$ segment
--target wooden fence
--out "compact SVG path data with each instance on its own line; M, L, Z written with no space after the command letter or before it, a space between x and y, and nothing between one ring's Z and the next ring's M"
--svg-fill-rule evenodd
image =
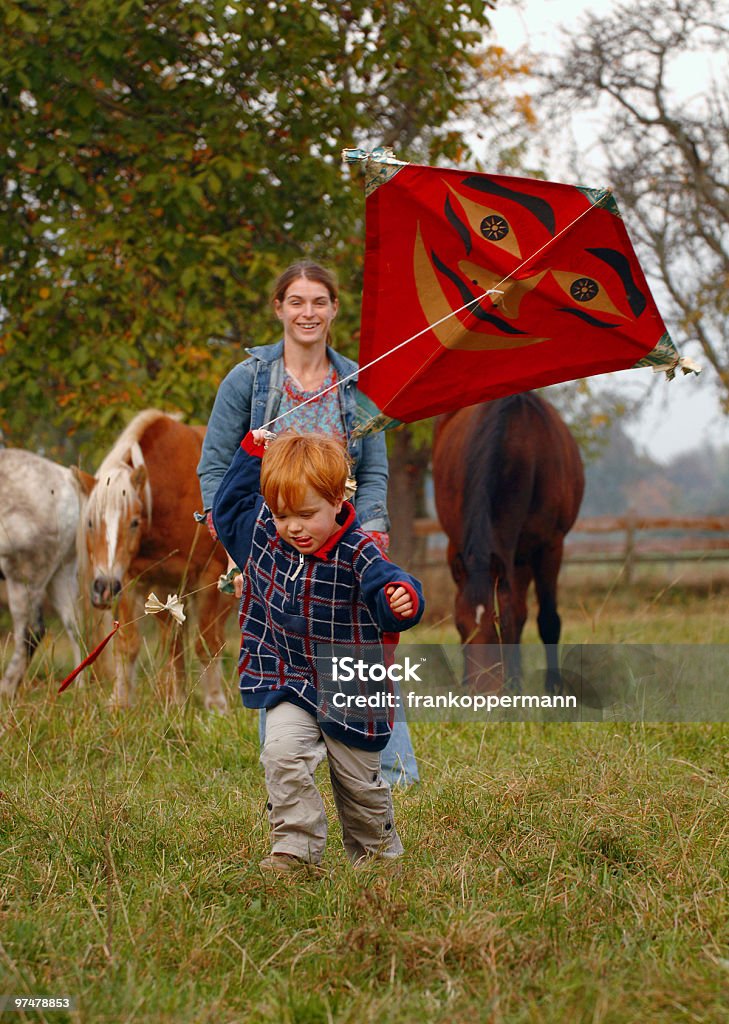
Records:
M604 564L615 563L624 565L625 582L631 582L636 564L675 561L706 561L729 558L729 517L647 517L630 513L620 517L602 516L579 519L568 536L565 548L565 564ZM428 543L427 562L431 564L441 559L440 550L446 543L440 524L435 519L415 519L414 534L422 538L434 537L435 543Z

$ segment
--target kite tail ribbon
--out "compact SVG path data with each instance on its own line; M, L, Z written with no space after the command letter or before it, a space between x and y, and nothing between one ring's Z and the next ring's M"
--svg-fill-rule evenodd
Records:
M85 668L96 660L102 651L115 634L120 627L120 621L114 621L112 630L63 681L60 685L58 691L59 694L64 691Z
M678 366L684 375L691 373L698 375L702 369L701 365L696 362L692 359L688 357L681 357L678 362Z

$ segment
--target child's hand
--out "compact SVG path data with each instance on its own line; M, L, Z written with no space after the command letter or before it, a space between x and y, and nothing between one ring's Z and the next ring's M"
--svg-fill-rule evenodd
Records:
M251 431L254 442L258 445L265 445L270 436L269 431L258 428Z
M232 558L228 555L228 562L226 568L226 572L220 576L218 583L218 588L222 593L233 594L239 601L242 595L243 583L243 577L240 570Z
M414 613L415 609L411 595L405 587L401 586L390 585L385 590L386 597L391 610L396 615L403 618L411 617Z

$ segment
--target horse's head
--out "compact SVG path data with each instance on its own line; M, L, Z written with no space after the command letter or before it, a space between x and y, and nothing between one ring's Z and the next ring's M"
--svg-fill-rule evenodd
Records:
M82 527L91 583L91 603L98 608L108 608L120 593L127 580L129 566L139 550L145 526L151 515L147 472L143 463L135 467L123 461L117 466L101 474L91 488Z
M464 684L486 692L501 688L504 678L505 648L516 642L511 580L505 561L497 554L492 552L487 564L467 557L458 552L450 560L450 567L457 589L455 604L455 620L464 648Z

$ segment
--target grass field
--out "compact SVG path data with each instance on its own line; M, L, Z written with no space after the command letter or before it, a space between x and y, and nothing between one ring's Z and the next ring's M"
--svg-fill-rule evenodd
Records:
M127 714L110 714L95 686L54 697L51 645L46 642L33 677L15 705L0 712L0 992L74 997L78 1009L7 1014L9 1020L144 1022L283 1022L287 1024L390 1022L649 1024L653 1022L726 1022L729 1017L729 813L728 725L524 724L414 724L412 732L424 782L395 796L398 825L407 853L396 865L352 871L341 850L328 781L321 780L332 824L325 876L270 883L256 867L268 846L255 716L238 708L223 718L204 715L194 700L165 714L142 681L138 704ZM728 642L729 593L648 586L626 592L569 585L563 594L567 642ZM420 628L417 640L450 639L453 625L446 621Z

